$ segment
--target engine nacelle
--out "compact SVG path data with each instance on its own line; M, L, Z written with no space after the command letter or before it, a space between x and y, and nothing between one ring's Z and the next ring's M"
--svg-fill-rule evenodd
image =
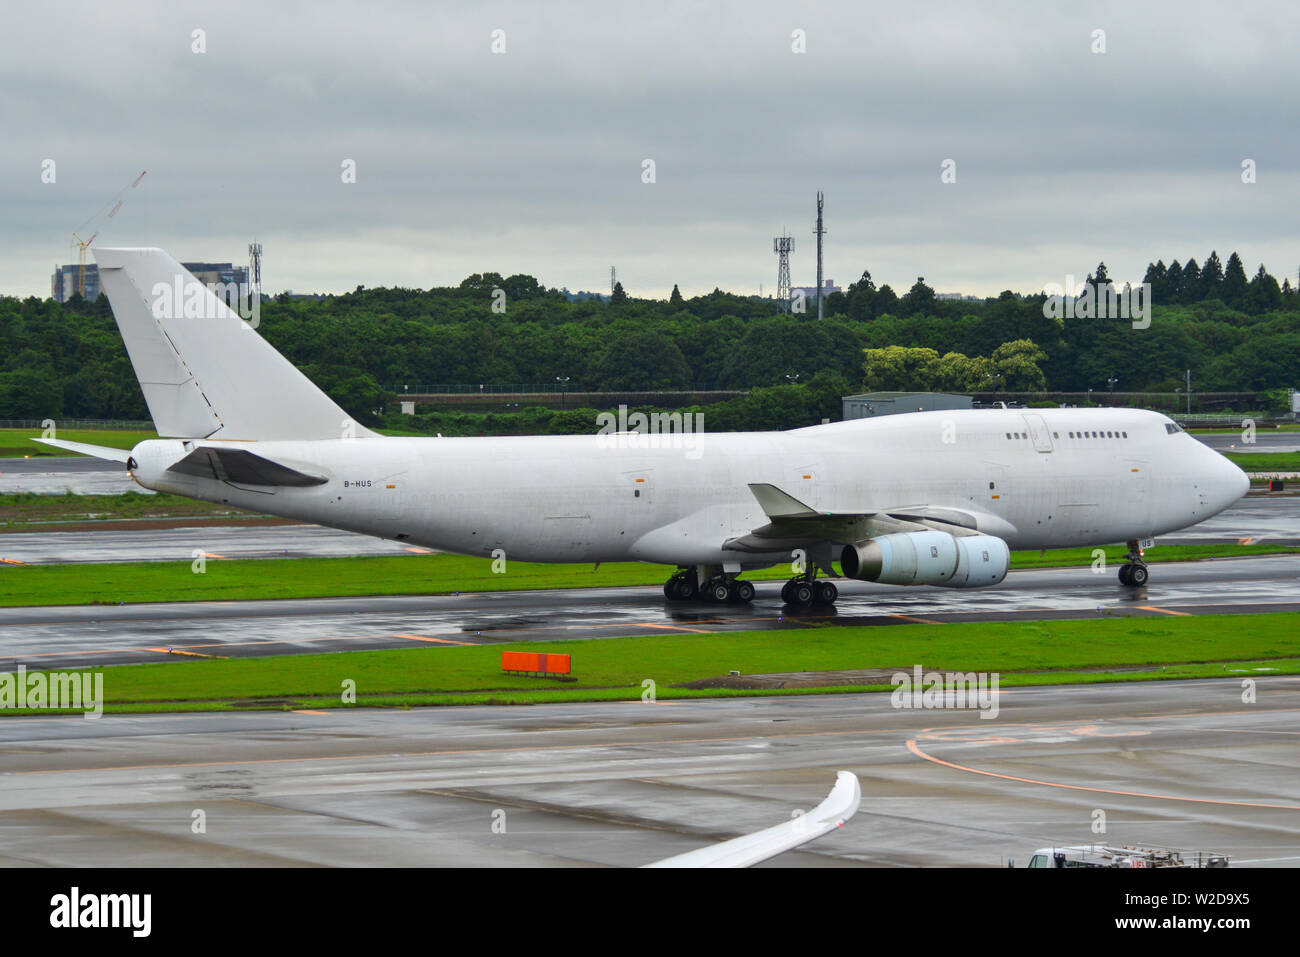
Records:
M841 552L841 568L845 576L861 580L900 585L936 585L950 587L982 587L999 583L1004 579L1009 567L1010 550L1003 540L990 535L954 536L945 532L930 530L889 534L846 546Z
M885 535L845 547L841 554L841 566L845 576L861 580L900 585L941 584L951 579L957 570L958 554L955 538L948 533L936 531L920 531Z
M998 584L1004 580L1009 569L1010 549L1004 539L988 535L955 537L959 557L956 574L942 586L955 588L982 587Z

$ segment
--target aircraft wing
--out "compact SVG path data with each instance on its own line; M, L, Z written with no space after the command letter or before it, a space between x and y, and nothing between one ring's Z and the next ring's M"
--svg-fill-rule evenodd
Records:
M63 440L39 438L33 438L32 441L39 442L60 449L113 461L126 463L130 456L130 450L105 447L82 443Z
M728 868L748 867L809 842L840 827L856 813L860 804L861 792L858 778L852 772L838 771L836 784L826 798L810 812L769 828L717 844L644 865L651 868Z
M982 532L1000 535L1016 530L1003 520L980 512L920 504L857 512L819 512L775 486L767 483L753 483L749 487L769 521L763 526L747 534L730 539L723 546L728 549L754 553L778 551L823 541L845 543L855 542L885 534L938 528L956 535L967 535Z

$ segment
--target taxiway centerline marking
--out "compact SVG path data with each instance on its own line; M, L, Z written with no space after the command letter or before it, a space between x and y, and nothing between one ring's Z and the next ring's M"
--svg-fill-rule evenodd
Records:
M472 645L475 643L411 634L406 634L396 633L393 637L403 638L421 641L452 645L458 645L465 646Z
M686 628L681 626L651 623L635 623L634 627L643 627L685 632L697 634L713 634L715 633L707 630Z
M1055 788L1164 800L1232 806L1290 810L1300 810L1300 806L1292 805L1237 801L1158 794L1053 782L1004 774L960 765L940 759L921 751L910 738L906 743L908 750L919 757L939 765L958 770L1005 780Z

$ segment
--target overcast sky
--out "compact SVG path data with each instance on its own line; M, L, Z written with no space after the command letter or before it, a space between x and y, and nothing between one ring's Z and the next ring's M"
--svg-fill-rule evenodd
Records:
M631 295L774 289L777 269L771 238L787 228L797 243L791 265L795 285L815 281L815 191L826 192L825 275L845 285L867 270L902 293L920 274L941 292L1034 291L1107 262L1112 278L1139 280L1148 260L1240 251L1250 274L1261 264L1296 284L1300 198L1300 7L1293 2L1173 3L672 3L237 3L5 4L0 26L0 294L47 296L53 264L75 261L69 237L142 170L149 172L115 217L87 224L100 245L161 245L179 259L246 262L249 241L263 242L266 290L342 291L363 285L453 285L472 272L530 273L549 286L607 290L611 264ZM1242 183L1243 160L1255 160L1257 183ZM356 183L342 183L343 161L356 161ZM193 53L193 30L205 30L206 53ZM946 159L955 161L956 183L940 182ZM505 53L492 53L493 30L504 31ZM792 52L794 30L806 34L806 53ZM45 160L54 160L55 183L41 182ZM645 159L654 160L655 183L642 182ZM1095 30L1104 30L1105 53L1093 53Z

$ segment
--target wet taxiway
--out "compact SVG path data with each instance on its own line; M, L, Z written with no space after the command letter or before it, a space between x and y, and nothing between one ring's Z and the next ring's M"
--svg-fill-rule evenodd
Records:
M833 609L785 607L779 600L779 582L757 582L758 597L751 605L666 602L658 586L479 593L438 596L396 596L233 602L183 602L123 605L0 608L0 667L68 667L171 659L177 655L254 656L403 647L573 639L664 633L686 634L803 627L813 620L848 625L896 625L901 623L1073 619L1122 615L1156 617L1300 610L1300 555L1152 565L1147 587L1127 589L1116 581L1115 565L1098 575L1086 567L1013 571L1001 585L987 589L900 588L853 581L840 582L840 600Z
M1300 678L1257 676L1255 703L1242 703L1242 676L1212 680L1006 689L994 720L959 710L895 710L888 694L378 711L26 718L0 721L0 864L23 866L636 866L778 823L822 800L842 768L860 776L863 797L859 814L836 831L763 866L1003 866L1009 857L1022 867L1037 847L1078 843L1152 844L1228 853L1234 866L1295 866L1300 860Z

